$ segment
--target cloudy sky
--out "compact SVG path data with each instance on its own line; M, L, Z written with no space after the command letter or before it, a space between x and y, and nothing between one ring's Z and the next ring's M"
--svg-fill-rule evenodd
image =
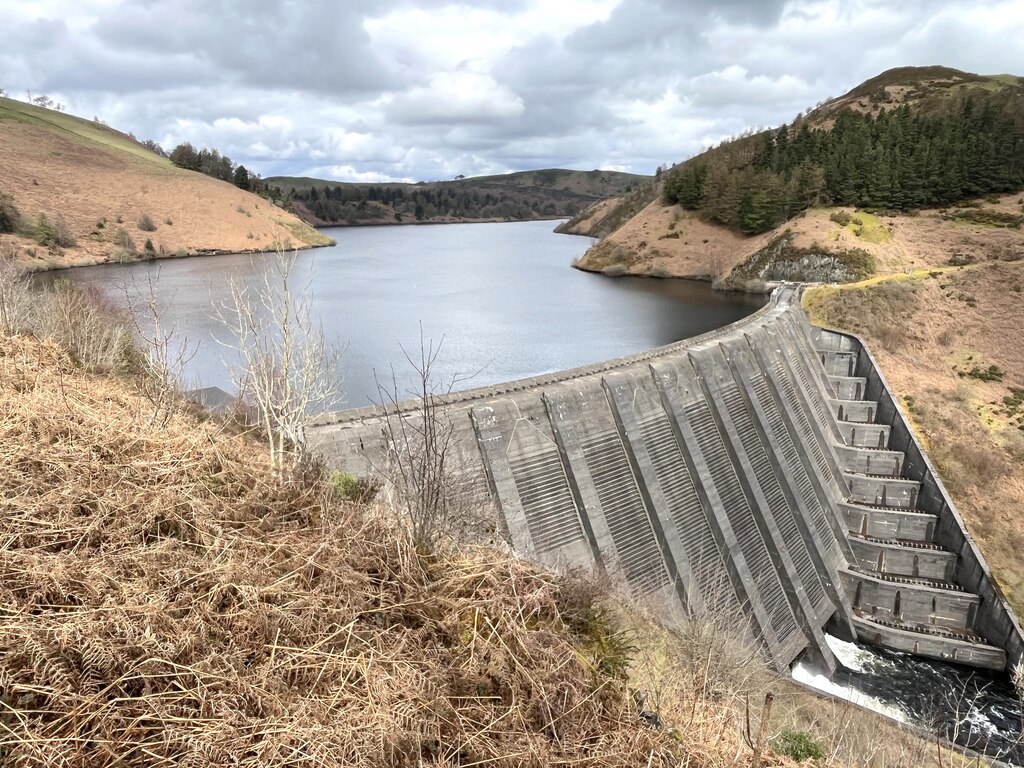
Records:
M69 111L171 146L183 141L214 147L263 174L311 175L342 180L428 180L547 167L604 168L650 173L661 163L675 162L746 128L786 123L798 112L893 66L942 64L985 74L1024 73L1024 4L1018 0L845 0L841 2L757 0L287 0L0 0L5 42L0 49L0 86L13 96L46 94L67 105Z

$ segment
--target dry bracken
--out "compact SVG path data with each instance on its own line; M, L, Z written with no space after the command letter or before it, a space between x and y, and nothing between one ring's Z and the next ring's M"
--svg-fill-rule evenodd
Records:
M382 510L338 502L318 483L284 487L260 471L260 446L188 414L176 414L163 429L150 426L148 402L113 380L84 373L53 345L16 337L0 339L0 764L19 766L394 766L435 765L544 766L679 765L690 749L676 731L645 726L623 675L602 670L573 611L582 610L565 580L493 549L424 558ZM708 747L699 744L692 765L706 764ZM731 731L721 754L736 753Z

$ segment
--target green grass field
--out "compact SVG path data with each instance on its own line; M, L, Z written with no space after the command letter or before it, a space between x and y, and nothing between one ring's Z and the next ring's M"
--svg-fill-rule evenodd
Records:
M0 128L5 120L38 126L63 133L78 140L94 143L110 149L130 154L138 158L162 167L173 168L171 161L150 151L130 137L98 122L85 120L68 114L39 107L12 99L0 97Z

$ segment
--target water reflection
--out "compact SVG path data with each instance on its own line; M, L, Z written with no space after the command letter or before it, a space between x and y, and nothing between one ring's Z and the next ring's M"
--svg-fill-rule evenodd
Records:
M402 350L418 351L420 337L443 343L437 373L444 383L460 377L457 388L481 386L563 369L633 353L711 330L746 316L764 302L762 298L712 292L706 283L638 278L608 278L571 269L569 264L593 242L586 238L553 234L551 222L404 227L340 228L325 231L339 242L335 247L301 252L295 275L298 284L308 286L308 297L330 340L346 346L341 369L347 398L341 407L357 407L376 400L375 373L389 379L393 365L402 392L413 386L415 379ZM229 280L256 281L268 257L239 255L84 268L68 273L77 282L99 286L116 300L123 299L121 284L146 289L151 277L171 323L198 348L186 371L192 385L231 387L227 367L239 361L228 346L217 343L229 340L214 311L227 299Z

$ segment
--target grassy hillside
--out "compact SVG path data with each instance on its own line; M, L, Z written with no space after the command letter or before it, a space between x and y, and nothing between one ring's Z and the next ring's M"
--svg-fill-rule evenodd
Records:
M947 110L950 103L971 95L984 97L989 94L997 94L1003 99L1017 104L1016 111L1020 115L1020 100L1024 94L1024 78L1014 75L980 75L940 66L894 68L866 81L842 96L828 101L805 116L813 124L827 126L843 108L863 113L877 114L881 109L890 110L897 106L907 105L924 112L940 113Z
M559 169L547 169L499 175L410 184L400 183L375 184L341 183L303 177L271 177L265 181L291 198L295 211L309 223L339 225L433 223L468 221L499 221L570 217L600 200L650 186L651 177L611 171L578 171Z
M10 99L0 98L0 249L5 256L32 270L118 261L204 253L264 250L326 244L327 239L272 203L226 183L174 167L167 159L151 152L134 139L105 125Z

